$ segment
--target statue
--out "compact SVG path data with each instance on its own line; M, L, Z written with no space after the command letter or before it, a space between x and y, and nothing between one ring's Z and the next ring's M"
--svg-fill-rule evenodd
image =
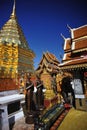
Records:
M34 84L29 80L26 84L26 91L25 102L27 113L27 115L25 121L27 124L33 124L34 123L34 119L33 110L34 112L36 108L33 100L33 94L34 88Z
M26 83L26 92L25 101L27 113L25 121L27 124L31 124L34 123L35 119L36 121L38 117L39 120L39 115L42 115L42 113L44 109L44 95L43 90L44 88L43 83L39 78L36 82L36 86L35 84L31 82L30 77L29 79Z
M37 103L39 108L44 106L44 97L43 88L44 88L42 80L41 82L40 80L37 84Z
M36 96L35 95L36 99L35 98L37 106L37 110L36 113L37 111L35 119L36 124L38 124L39 125L41 117L43 116L44 108L45 110L44 101L44 91L45 89L43 83L40 79L39 77L38 80L36 82L36 88L37 90L35 94Z

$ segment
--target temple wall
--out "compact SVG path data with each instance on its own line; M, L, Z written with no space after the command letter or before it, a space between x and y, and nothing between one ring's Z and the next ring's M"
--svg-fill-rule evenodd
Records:
M6 44L4 43L0 45L0 78L15 78L17 70L18 58L18 47L17 46L13 46L12 43L7 44L6 42Z
M19 84L18 77L21 76L22 71L24 71L24 73L27 72L32 71L34 70L33 65L33 54L27 50L27 53L25 49L21 49L16 45L15 45L12 43L3 43L1 44L0 42L0 91L2 91L15 90L19 88Z
M18 82L14 79L9 79L11 78L7 79L6 78L4 79L0 79L0 91L4 91L13 90L18 90L19 86Z

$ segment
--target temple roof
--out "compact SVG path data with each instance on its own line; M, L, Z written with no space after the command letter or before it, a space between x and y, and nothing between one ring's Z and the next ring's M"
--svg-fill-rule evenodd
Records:
M76 39L84 36L87 36L87 25L83 25L85 26L81 26L77 28L71 29L71 31L72 39Z
M69 66L71 68L77 67L81 67L85 66L83 67L87 66L87 25L83 25L85 26L82 26L78 28L73 29L69 30L71 31L71 38L68 38L64 39L64 54L62 62L59 66L64 69L64 68L68 68L69 70Z
M87 25L85 25L78 28L72 29L71 30L71 38L65 38L64 41L64 51L68 51L71 50L74 52L72 53L83 51L81 50L85 51L83 50L87 48Z
M9 19L4 25L1 29L0 32L0 44L4 44L2 43L9 44L13 44L22 48L24 48L28 50L28 49L32 52L33 52L29 47L28 42L27 42L21 27L20 26L17 19L15 8L15 0L14 2L13 9Z
M59 70L59 66L58 68L59 62L56 57L52 54L48 52L45 53L44 52L41 60L39 64L37 70L36 68L36 72L41 73L42 72L45 67L47 71L51 73L57 73Z
M87 55L77 58L75 58L65 62L62 63L58 66L62 68L62 69L66 69L67 67L67 69L76 68L84 68L82 67L86 68L85 67L87 68Z

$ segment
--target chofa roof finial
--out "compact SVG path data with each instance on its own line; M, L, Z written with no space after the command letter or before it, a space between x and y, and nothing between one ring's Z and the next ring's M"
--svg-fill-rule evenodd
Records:
M62 33L61 34L62 38L65 40L66 39Z
M67 26L71 32L72 28L67 24Z

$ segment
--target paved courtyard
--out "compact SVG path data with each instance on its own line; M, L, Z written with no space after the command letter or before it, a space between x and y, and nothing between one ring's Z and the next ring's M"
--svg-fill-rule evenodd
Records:
M77 110L73 108L72 108L67 115L59 127L58 130L87 130L87 111L83 111Z

